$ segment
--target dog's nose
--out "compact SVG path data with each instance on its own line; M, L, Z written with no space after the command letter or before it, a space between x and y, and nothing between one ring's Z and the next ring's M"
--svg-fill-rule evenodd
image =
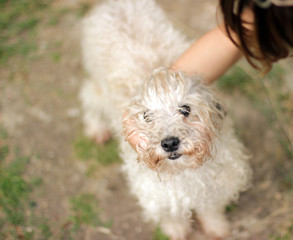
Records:
M171 137L167 137L162 140L161 143L162 148L167 152L172 152L177 150L179 146L180 141L179 138L173 136Z

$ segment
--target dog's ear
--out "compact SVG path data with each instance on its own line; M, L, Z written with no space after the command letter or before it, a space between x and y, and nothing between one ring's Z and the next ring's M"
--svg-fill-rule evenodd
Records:
M131 116L126 112L125 112L123 116L123 131L122 135L126 136L125 137L125 139L131 146L139 155L147 149L148 145L148 140L147 136L146 136L137 129L137 120L135 117Z
M222 128L222 125L225 118L227 114L226 108L225 108L223 104L222 104L218 101L213 101L212 104L211 108L213 109L211 116L211 119L214 127L219 130L220 129Z
M227 114L227 110L226 109L222 104L218 102L214 102L214 105L216 109L218 112L219 117L222 119L223 119L225 118Z

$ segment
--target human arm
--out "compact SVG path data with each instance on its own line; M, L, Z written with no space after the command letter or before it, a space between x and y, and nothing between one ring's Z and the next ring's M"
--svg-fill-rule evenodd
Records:
M189 75L198 74L202 75L207 83L212 83L219 77L225 73L229 68L241 58L242 54L238 48L234 44L227 35L224 29L224 25L219 25L219 26L208 32L195 42L191 46L178 60L171 66L171 70L177 71L178 70L186 72Z

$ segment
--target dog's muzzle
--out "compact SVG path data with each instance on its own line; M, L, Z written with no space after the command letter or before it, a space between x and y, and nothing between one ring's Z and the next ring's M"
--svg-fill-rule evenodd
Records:
M176 150L178 150L180 142L179 138L172 136L171 137L167 137L162 140L161 142L161 146L166 152L170 153L169 157L167 157L171 160L174 160L180 157L182 155L177 153L176 154Z

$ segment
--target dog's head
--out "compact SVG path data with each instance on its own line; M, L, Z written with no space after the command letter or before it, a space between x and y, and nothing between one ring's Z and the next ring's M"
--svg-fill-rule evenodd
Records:
M214 146L215 139L221 128L224 117L226 113L222 105L209 88L203 84L200 77L188 77L181 72L174 72L163 69L157 69L146 83L141 93L136 96L127 110L127 115L124 124L124 131L127 140L135 135L139 140L136 146L136 150L138 153L138 160L143 162L150 168L161 172L166 171L174 173L182 171L188 168L196 168L202 165L205 160L212 157L215 151Z

